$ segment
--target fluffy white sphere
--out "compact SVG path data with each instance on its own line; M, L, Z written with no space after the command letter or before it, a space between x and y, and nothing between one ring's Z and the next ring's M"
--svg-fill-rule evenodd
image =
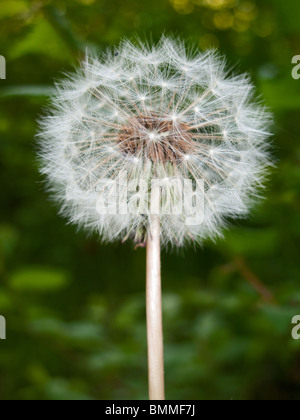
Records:
M39 136L41 147L42 172L47 176L51 190L62 205L62 212L71 222L98 232L106 241L132 239L139 244L147 239L153 206L161 217L161 240L163 245L181 246L190 241L200 242L207 237L214 238L220 235L228 218L245 216L261 187L269 164L268 145L270 115L253 100L253 87L246 75L229 76L225 69L224 60L213 51L189 53L180 41L164 37L154 47L139 43L137 47L125 39L115 50L98 57L88 56L77 73L59 83L48 114L42 119ZM198 219L191 221L195 207Z

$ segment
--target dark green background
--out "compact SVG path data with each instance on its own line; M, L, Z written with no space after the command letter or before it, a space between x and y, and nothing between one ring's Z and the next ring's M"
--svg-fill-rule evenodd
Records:
M0 268L0 314L7 318L7 341L0 341L0 399L147 399L147 372L144 291L145 253L142 249L135 251L130 244L102 245L97 237L87 237L58 216L56 206L50 203L39 174L35 154L36 119L47 104L53 81L74 67L86 48L105 48L118 42L123 36L159 39L162 32L179 35L202 48L217 47L228 56L228 63L250 73L258 88L258 93L274 113L273 156L278 161L267 185L265 201L257 206L248 220L235 222L231 230L216 244L208 243L201 249L186 249L177 253L163 253L163 287L166 381L167 399L298 399L300 395L300 342L291 339L291 318L300 312L300 268L299 257L300 234L299 201L300 179L300 81L292 78L292 57L300 52L300 3L295 0L134 0L14 1L0 0L0 54L7 58L7 80L0 80L0 157L1 173Z

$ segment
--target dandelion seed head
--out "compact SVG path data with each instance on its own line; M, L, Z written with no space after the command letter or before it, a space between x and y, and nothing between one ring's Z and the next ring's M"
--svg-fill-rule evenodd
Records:
M57 84L57 91L52 100L53 106L41 121L39 135L42 172L46 175L52 192L62 205L62 213L72 222L98 233L107 241L128 238L144 243L147 238L151 217L141 207L141 197L150 203L152 180L161 179L164 186L161 198L161 205L171 210L177 206L180 190L172 180L204 181L202 191L189 191L197 198L197 193L203 200L202 223L195 226L189 225L187 212L161 215L161 245L181 246L192 240L200 243L205 239L219 237L229 218L245 216L260 193L271 160L268 151L270 116L253 98L253 87L247 75L229 76L223 59L214 51L189 53L184 43L164 36L154 47L140 42L137 46L124 39L115 50L97 57L88 55L77 72ZM123 201L134 212L130 213L101 214L99 202L109 202L116 194L116 182L121 192L127 184L134 185L135 179L142 179L146 187L131 192ZM120 181L121 174L126 174L127 180Z

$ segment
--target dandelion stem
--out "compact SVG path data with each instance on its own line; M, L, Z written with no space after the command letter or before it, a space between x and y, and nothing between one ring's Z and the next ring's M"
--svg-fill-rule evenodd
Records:
M163 347L162 311L161 294L161 270L160 247L160 217L154 214L151 219L150 233L147 242L147 270L146 293L147 323L148 353L148 364L149 400L165 400L164 385L164 370Z

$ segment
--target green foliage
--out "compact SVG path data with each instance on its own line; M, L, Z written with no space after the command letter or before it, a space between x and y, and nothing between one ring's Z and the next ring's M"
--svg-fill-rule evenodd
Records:
M42 400L147 399L146 332L144 294L145 250L135 250L129 245L102 245L97 237L90 237L65 224L48 198L39 175L34 137L37 126L36 121L46 105L55 79L63 72L71 70L87 46L93 50L111 45L124 36L158 39L163 32L181 35L200 48L217 47L229 57L230 64L238 63L240 71L249 71L256 83L260 97L274 113L274 156L278 165L272 172L266 191L266 200L253 211L250 220L236 222L219 243L207 243L203 249L185 250L180 254L163 254L163 294L167 398L175 399L298 399L300 391L299 365L300 361L300 343L291 339L291 317L300 313L299 264L300 231L299 202L300 178L300 81L292 79L292 57L300 53L299 3L293 0L154 0L150 2L114 0L52 0L2 0L0 10L0 54L7 58L7 80L0 80L0 172L1 182L0 257L0 313L7 319L7 341L0 341L0 399Z
M40 269L38 268L24 268L13 274L9 280L10 285L12 289L21 292L31 291L38 292L42 292L46 293L59 290L65 286L67 282L67 278L65 273L60 271L44 267Z
M51 24L46 21L41 19L31 29L24 39L23 39L10 49L10 56L12 59L16 59L28 54L41 54L49 56L51 58L57 59L59 57L69 61L71 57L68 51L64 42L61 42L61 39Z

